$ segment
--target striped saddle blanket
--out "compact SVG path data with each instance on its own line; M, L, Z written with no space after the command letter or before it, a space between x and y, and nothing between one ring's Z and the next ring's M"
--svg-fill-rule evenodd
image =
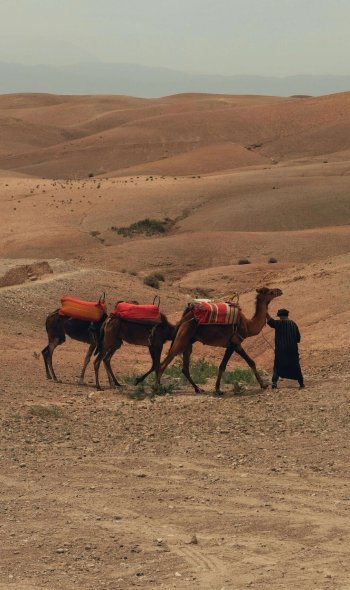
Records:
M237 325L240 311L239 306L235 304L222 302L204 302L195 303L192 308L193 315L199 324L220 324Z
M125 302L118 302L113 310L112 315L128 321L140 323L146 323L157 324L161 322L161 317L158 305L146 305L132 304Z

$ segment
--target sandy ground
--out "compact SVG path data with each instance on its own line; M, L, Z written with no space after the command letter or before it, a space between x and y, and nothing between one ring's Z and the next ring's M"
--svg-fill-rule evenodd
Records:
M349 556L349 423L348 390L349 366L326 368L315 373L306 369L307 388L301 393L293 383L284 381L278 390L261 394L256 386L249 386L242 396L233 396L228 385L223 400L211 397L212 383L205 384L206 394L198 397L186 388L178 388L173 394L139 401L130 399L132 386L123 387L121 392L96 393L91 384L81 388L74 384L82 349L69 347L70 353L57 353L61 384L46 383L41 360L32 356L34 352L13 341L2 357L1 392L1 568L0 587L28 590L42 588L61 589L195 588L214 590L244 588L348 589L350 577Z

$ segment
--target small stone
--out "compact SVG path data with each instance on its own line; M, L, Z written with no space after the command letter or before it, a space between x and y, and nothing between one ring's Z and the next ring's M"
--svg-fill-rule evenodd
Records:
M67 552L67 549L65 548L58 548L56 551L57 554L63 554Z
M175 577L182 577L182 574L178 572L175 572Z
M198 539L196 535L197 534L193 534L189 542L189 544L192 544L197 545L198 543Z

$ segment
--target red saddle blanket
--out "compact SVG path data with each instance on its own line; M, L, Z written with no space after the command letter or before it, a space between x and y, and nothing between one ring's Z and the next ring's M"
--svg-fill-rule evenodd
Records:
M63 297L61 300L61 307L59 310L59 315L92 322L100 321L104 313L106 313L106 304L102 301L86 301L70 297Z
M156 324L161 322L161 317L160 312L158 306L154 305L146 305L132 304L125 302L118 302L116 306L111 315L117 316L124 320L142 323L152 323Z
M201 302L193 305L192 310L195 318L199 324L229 324L234 325L238 323L240 308L235 304L220 302L215 303L211 302Z

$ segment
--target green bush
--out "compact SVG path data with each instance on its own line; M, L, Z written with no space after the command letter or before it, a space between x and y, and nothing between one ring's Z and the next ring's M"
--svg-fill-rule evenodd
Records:
M161 272L157 271L156 271L152 273L152 277L153 276L159 281L163 282L165 281L165 277L164 276Z
M216 377L218 369L216 365L203 359L197 359L190 363L190 373L194 381L199 384L205 384L208 378ZM180 378L182 384L188 383L186 378L182 372L182 362L179 358L175 363L168 367L165 372L165 375L176 378Z
M233 384L238 382L248 384L254 382L255 376L251 369L246 369L238 368L233 371L228 371L224 373L222 379L223 383L228 384Z
M159 279L158 279L153 275L155 274L150 274L145 277L143 281L144 284L151 287L155 289L159 289L160 286Z
M238 262L239 265L250 264L250 260L246 258L242 258L244 259L240 259Z
M194 381L199 384L203 384L206 383L208 378L217 378L218 370L219 365L209 362L204 359L195 359L190 366L190 373ZM255 376L251 369L238 368L233 371L227 371L223 374L222 381L226 384L233 384L238 382L248 384L255 382ZM182 384L187 383L187 380L182 373L182 360L178 359L171 365L167 368L164 374L170 377L180 379Z
M165 220L161 221L153 219L147 218L134 223L126 227L121 227L117 228L113 225L111 229L121 235L125 237L131 237L135 235L142 234L149 236L160 234L164 234L169 228L171 224L169 220Z
M151 390L146 390L144 382L138 384L136 388L128 394L128 398L137 401L143 400L147 398L152 399L156 396L161 396L173 392L175 388L175 384L169 383L171 384L161 384L159 385L155 383L155 380L153 376L153 384Z
M154 271L156 272L151 273L145 277L143 282L148 286L153 287L151 288L159 289L160 285L159 283L165 281L164 275L160 272L158 271Z

